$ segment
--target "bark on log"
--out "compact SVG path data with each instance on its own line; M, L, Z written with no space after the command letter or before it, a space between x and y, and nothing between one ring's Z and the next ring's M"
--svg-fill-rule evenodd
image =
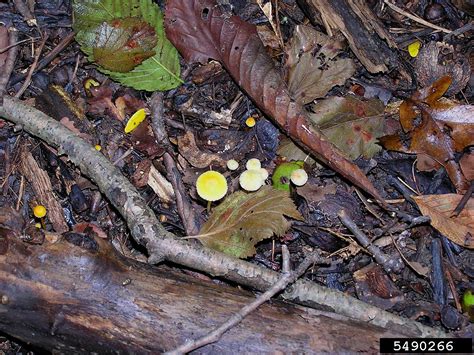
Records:
M156 268L126 260L116 255L105 240L82 239L82 247L63 241L54 244L32 245L23 243L11 236L0 240L0 322L0 331L45 349L71 353L85 353L93 351L100 353L157 353L174 348L188 339L202 336L254 298L248 292L195 279L164 267ZM275 301L261 307L238 326L226 333L219 342L202 348L196 352L217 353L260 353L297 351L306 353L319 352L359 351L378 352L379 337L401 336L396 332L305 307Z

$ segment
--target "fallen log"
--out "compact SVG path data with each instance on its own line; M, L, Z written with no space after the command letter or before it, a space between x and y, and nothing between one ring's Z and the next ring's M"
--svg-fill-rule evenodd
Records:
M69 238L53 244L34 245L23 243L12 236L0 240L0 330L16 338L47 350L71 353L157 353L172 349L189 339L203 336L255 297L249 292L196 279L165 267L153 267L125 259L114 252L106 240L89 238ZM352 320L345 317L279 301L275 301L259 308L239 325L226 333L217 343L203 347L198 352L217 353L319 352L352 351L377 352L380 337L401 336L395 331Z

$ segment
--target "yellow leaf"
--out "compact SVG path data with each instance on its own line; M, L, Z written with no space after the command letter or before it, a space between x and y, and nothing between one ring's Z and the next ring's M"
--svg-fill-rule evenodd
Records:
M125 133L129 133L133 131L145 118L146 117L146 113L145 109L140 109L133 114L128 121L124 129Z
M415 58L416 57L417 57L421 46L421 42L417 40L417 41L414 42L408 45L408 51L411 57Z
M454 194L445 194L441 195L436 195L414 196L413 198L422 212L422 214L431 218L431 225L453 242L459 245L467 248L474 249L474 199L471 198L457 217L450 217L453 211L462 197L462 195Z

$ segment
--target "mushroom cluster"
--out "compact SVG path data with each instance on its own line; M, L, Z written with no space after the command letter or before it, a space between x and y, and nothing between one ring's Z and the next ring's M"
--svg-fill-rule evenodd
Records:
M250 192L257 191L260 187L264 185L265 181L268 177L268 173L267 170L261 167L261 163L257 158L252 158L247 161L246 166L246 170L240 175L239 179L239 183L241 187L245 190Z

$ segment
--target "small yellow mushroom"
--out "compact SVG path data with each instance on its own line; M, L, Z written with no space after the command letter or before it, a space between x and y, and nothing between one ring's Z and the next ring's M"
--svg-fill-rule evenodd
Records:
M246 120L245 122L248 127L250 127L250 128L255 126L256 122L255 118L253 116L249 116Z
M98 151L101 151L102 148L101 147L99 144L97 144L93 147Z
M421 42L417 40L408 45L408 51L411 57L415 58L416 57L417 57L421 46Z
M33 213L36 218L42 218L46 216L47 212L46 208L42 205L36 205L33 209Z
M134 113L130 118L127 123L124 129L124 133L129 133L133 131L141 122L143 122L147 114L146 110L144 109L140 109Z
M211 202L219 200L225 196L227 192L228 188L227 182L225 177L221 173L214 171L207 171L199 176L196 182L196 186L198 195L205 200Z

